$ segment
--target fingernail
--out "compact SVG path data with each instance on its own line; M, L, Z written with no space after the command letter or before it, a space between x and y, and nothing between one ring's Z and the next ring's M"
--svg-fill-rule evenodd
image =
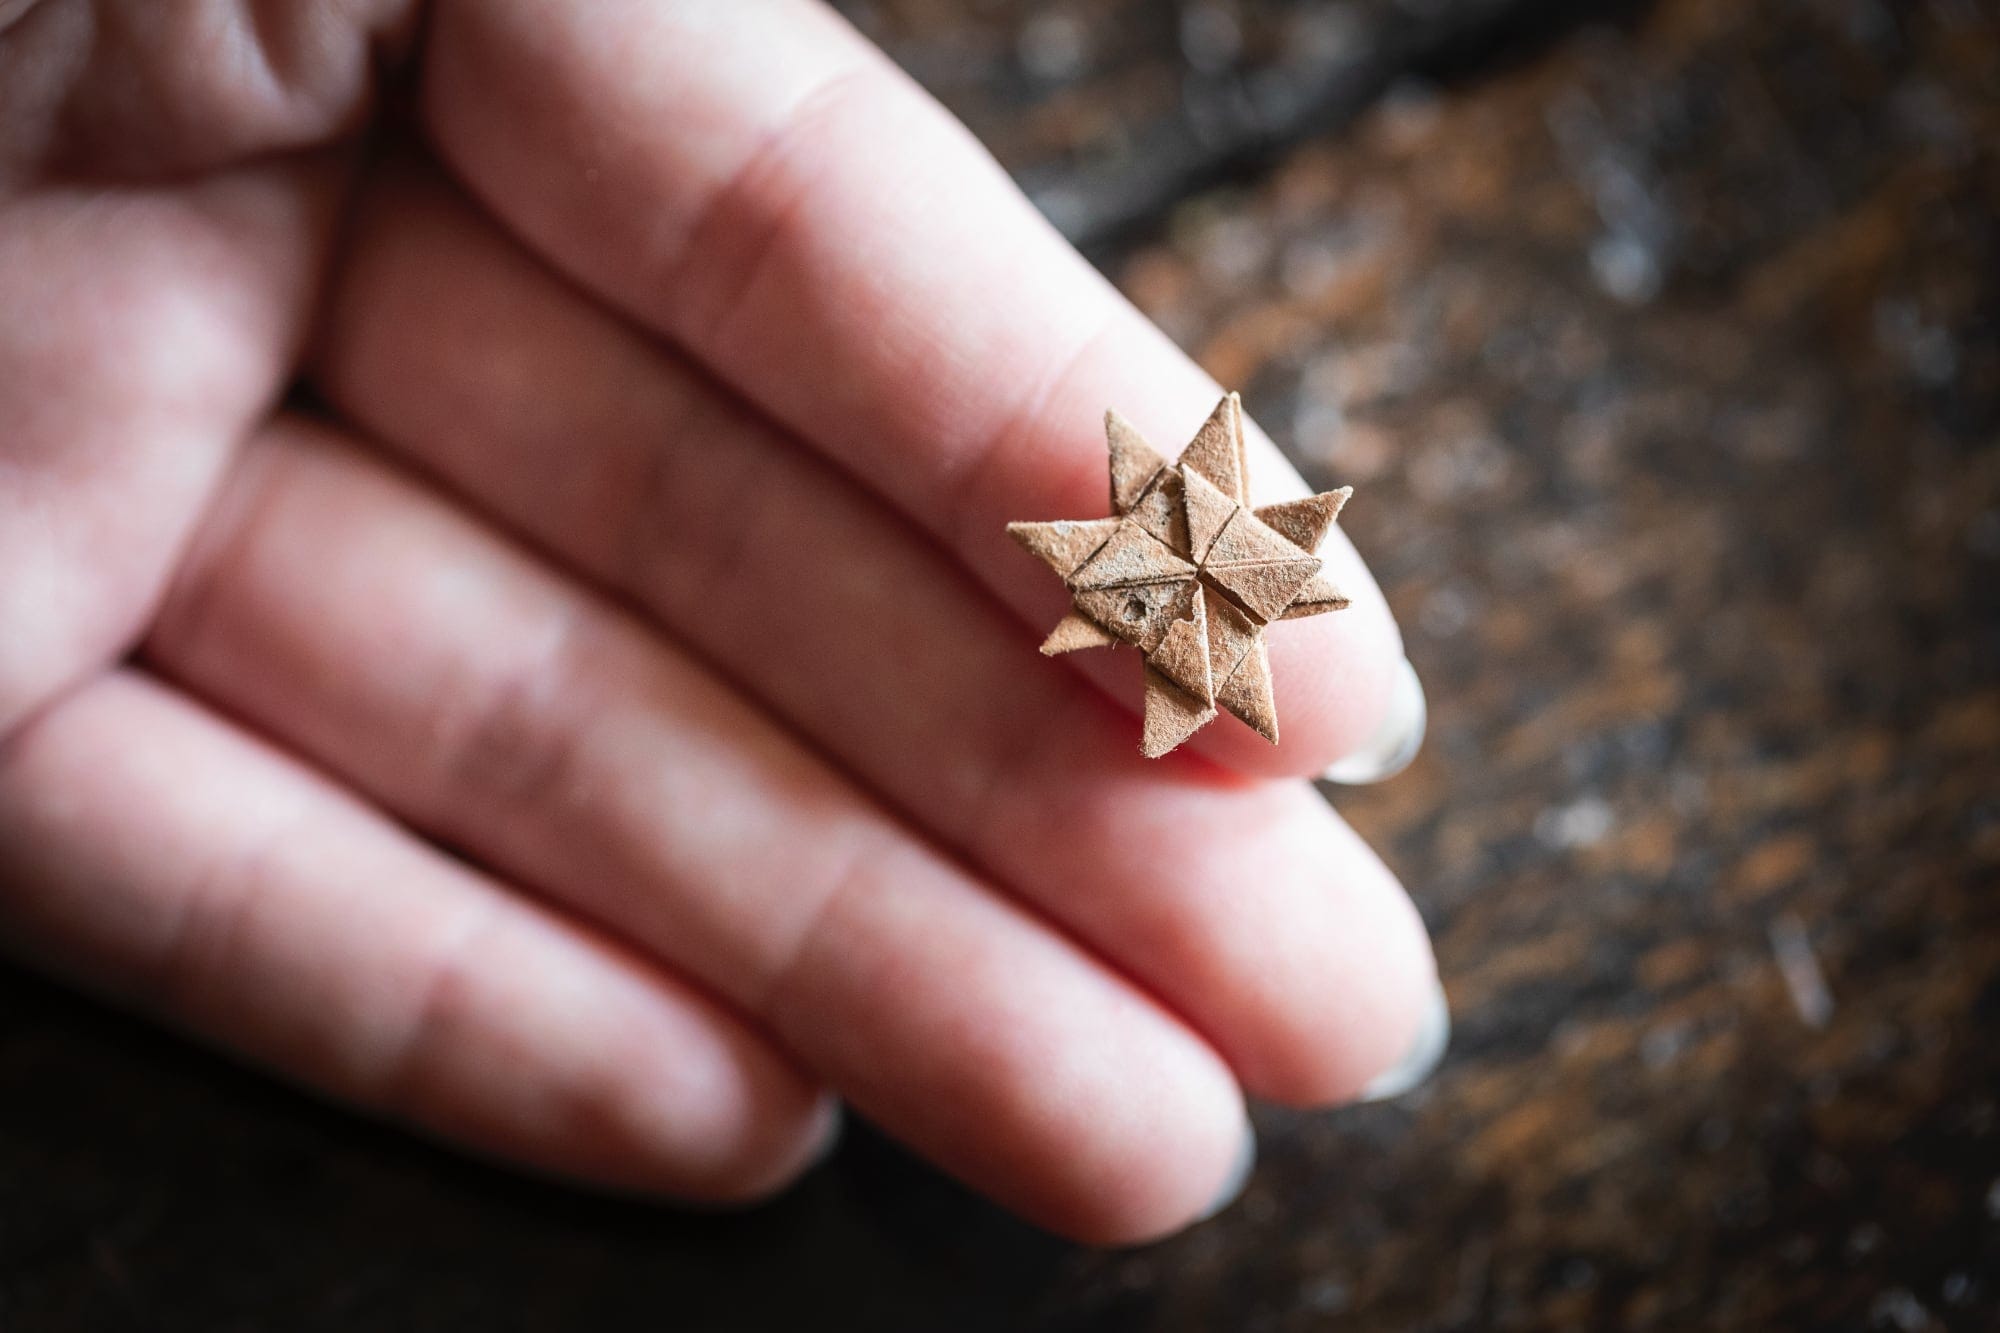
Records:
M1451 1025L1448 1001L1441 984L1434 983L1433 993L1417 1033L1404 1057L1395 1065L1378 1075L1367 1084L1357 1100L1361 1102L1377 1102L1401 1096L1425 1082L1440 1065L1449 1044Z
M1424 690L1411 663L1405 657L1397 669L1386 714L1373 737L1356 752L1340 759L1326 770L1322 780L1348 785L1372 783L1387 779L1407 767L1420 750L1427 728L1427 706Z
M805 1169L811 1169L823 1163L833 1155L845 1138L846 1118L844 1105L836 1100L830 1100L825 1109L822 1122L816 1129L816 1137L805 1161Z
M1254 1131L1246 1122L1241 1146L1221 1189L1211 1204L1197 1217L1196 1222L1208 1220L1225 1210L1241 1196L1251 1177L1256 1159L1256 1139Z

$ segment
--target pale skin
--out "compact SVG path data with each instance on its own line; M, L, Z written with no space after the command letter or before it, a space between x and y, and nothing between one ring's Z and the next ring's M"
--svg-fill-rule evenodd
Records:
M1139 663L1129 651L1036 655L1068 594L1006 537L1006 521L1107 513L1102 413L1114 405L1171 455L1215 404L1217 387L1050 231L964 131L832 13L804 0L436 3L0 2L0 939L11 954L201 1035L302 1083L495 1158L603 1186L713 1203L778 1191L825 1151L843 1103L1010 1209L1075 1238L1122 1243L1167 1234L1206 1212L1243 1153L1246 1095L1307 1107L1346 1102L1409 1045L1436 977L1421 923L1394 878L1305 781L1376 730L1402 649L1384 599L1338 530L1322 552L1354 605L1269 634L1282 745L1225 718L1163 761L1138 757ZM1250 465L1260 504L1307 490L1261 434Z

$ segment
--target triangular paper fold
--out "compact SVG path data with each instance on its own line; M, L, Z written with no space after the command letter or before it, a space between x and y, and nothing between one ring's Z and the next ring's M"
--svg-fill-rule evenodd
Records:
M1163 674L1149 666L1145 673L1145 713L1141 752L1148 758L1160 757L1177 747L1213 718L1217 711L1213 705L1206 705L1176 685Z
M1177 553L1185 556L1191 554L1188 513L1182 474L1177 468L1163 468L1127 513L1127 518Z
M1250 649L1217 694L1217 702L1273 744L1278 742L1278 727L1266 646L1261 637L1254 640Z
M1175 579L1192 579L1196 568L1130 519L1121 520L1109 539L1081 566L1070 574L1071 587L1078 589L1096 589Z
M1114 411L1106 411L1105 425L1110 456L1111 499L1115 513L1124 514L1130 510L1156 475L1167 468L1166 462L1146 441L1131 423Z
M1323 567L1297 591L1281 618L1286 619L1300 618L1343 609L1350 605L1350 599L1330 580Z
M1204 585L1202 594L1210 651L1211 677L1217 683L1225 682L1257 642L1261 626L1220 591Z
M1065 520L1050 522L1017 522L1008 524L1008 531L1022 547L1042 560L1066 580L1096 552L1115 532L1121 520L1113 518L1087 521Z
M1254 509L1255 517L1311 555L1315 553L1353 491L1350 486L1317 494L1306 498Z
M1177 472L1183 486L1187 548L1190 558L1199 564L1208 559L1214 542L1240 507L1199 472L1184 465Z
M1064 616L1039 647L1042 654L1052 656L1074 651L1113 644L1118 641L1094 620L1074 610Z
M1220 402L1179 458L1182 465L1202 474L1222 492L1238 503L1246 503L1246 466L1239 397L1231 392Z

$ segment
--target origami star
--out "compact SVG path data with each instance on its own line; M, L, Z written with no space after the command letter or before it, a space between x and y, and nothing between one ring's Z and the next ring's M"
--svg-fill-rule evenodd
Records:
M1264 631L1271 622L1343 609L1349 601L1326 577L1315 552L1352 491L1350 487L1255 509L1248 507L1245 448L1239 396L1230 392L1171 465L1117 412L1106 412L1113 518L1008 524L1010 535L1059 574L1073 594L1073 606L1040 648L1047 655L1124 642L1139 648L1145 662L1145 716L1141 753L1154 758L1171 751L1225 709L1275 744L1278 732Z

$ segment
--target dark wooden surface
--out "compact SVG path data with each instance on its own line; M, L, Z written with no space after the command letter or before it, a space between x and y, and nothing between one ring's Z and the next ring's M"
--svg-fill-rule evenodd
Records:
M1432 743L1405 778L1335 799L1388 852L1434 925L1459 1032L1440 1077L1404 1103L1318 1116L1260 1113L1264 1160L1238 1208L1167 1245L1119 1254L1069 1248L1005 1219L863 1132L785 1201L748 1216L700 1217L528 1183L345 1116L21 974L0 974L0 1329L1000 1328L1210 1330L1580 1328L2000 1328L2000 140L2000 16L1978 0L1672 0L1577 28L1580 6L1485 3L963 5L877 0L857 16L970 120L1139 302L1231 385L1317 480L1359 487L1345 522L1384 580L1433 697Z

